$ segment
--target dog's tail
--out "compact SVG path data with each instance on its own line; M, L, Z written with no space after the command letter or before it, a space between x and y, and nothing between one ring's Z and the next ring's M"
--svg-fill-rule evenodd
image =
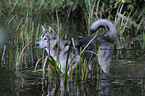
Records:
M96 33L95 32L96 30L101 27L104 26L106 27L106 31L107 31L104 36L109 42L113 42L117 35L117 30L113 23L106 19L101 19L96 21L91 25L90 30L90 34Z

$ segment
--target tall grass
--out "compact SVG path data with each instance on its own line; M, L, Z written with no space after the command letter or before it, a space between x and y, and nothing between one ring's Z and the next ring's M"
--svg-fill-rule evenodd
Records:
M94 21L94 11L96 7L95 8L97 0L92 0L94 1L90 0L83 0L85 1L86 9L87 9L86 14L87 12L86 16L86 20L88 25L86 25L90 27L91 25ZM98 0L97 9L98 12L98 8L100 0ZM88 27L88 31L89 32L89 29ZM88 35L90 34L88 33Z

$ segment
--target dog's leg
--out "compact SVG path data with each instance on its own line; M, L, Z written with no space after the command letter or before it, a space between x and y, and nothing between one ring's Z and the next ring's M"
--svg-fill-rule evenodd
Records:
M110 64L112 59L113 53L113 44L109 43L103 43L105 44L102 43L99 47L100 50L98 50L98 60L99 64L104 72L105 73L109 73L110 69Z

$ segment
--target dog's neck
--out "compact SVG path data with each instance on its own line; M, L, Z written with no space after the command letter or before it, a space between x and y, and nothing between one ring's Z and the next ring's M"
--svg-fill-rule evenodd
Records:
M56 39L57 40L50 40L50 45L49 43L50 49L49 47L45 48L45 49L49 55L51 55L56 61L57 53L57 49L59 46L59 50L63 50L64 48L64 42L61 38L60 40Z

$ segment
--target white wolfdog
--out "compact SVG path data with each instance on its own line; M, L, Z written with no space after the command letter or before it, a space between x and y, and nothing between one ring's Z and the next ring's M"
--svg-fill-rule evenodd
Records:
M106 28L106 32L104 36L99 36L95 35L87 37L83 39L77 40L74 41L75 45L75 47L71 45L70 44L71 41L69 40L64 40L59 37L51 27L49 27L49 30L45 29L42 25L43 32L41 36L41 40L36 44L37 48L45 48L48 54L50 54L54 59L57 63L58 66L63 73L65 72L67 57L67 53L70 52L69 55L68 62L68 66L72 63L77 63L75 62L79 63L80 55L80 48L84 49L83 52L82 58L84 58L89 61L91 58L91 62L89 66L89 70L94 64L94 62L96 58L95 50L97 49L98 60L99 64L105 73L108 73L110 68L110 63L112 59L114 46L113 48L113 42L117 35L117 30L113 23L105 19L101 19L96 21L91 25L90 29L90 33L91 35L96 32L97 29L103 26ZM74 69L76 64L72 65L72 69ZM97 45L97 48L95 48L95 45ZM70 45L70 49L68 52L69 47ZM58 58L57 60L57 56L58 54ZM58 49L59 46L59 51Z

